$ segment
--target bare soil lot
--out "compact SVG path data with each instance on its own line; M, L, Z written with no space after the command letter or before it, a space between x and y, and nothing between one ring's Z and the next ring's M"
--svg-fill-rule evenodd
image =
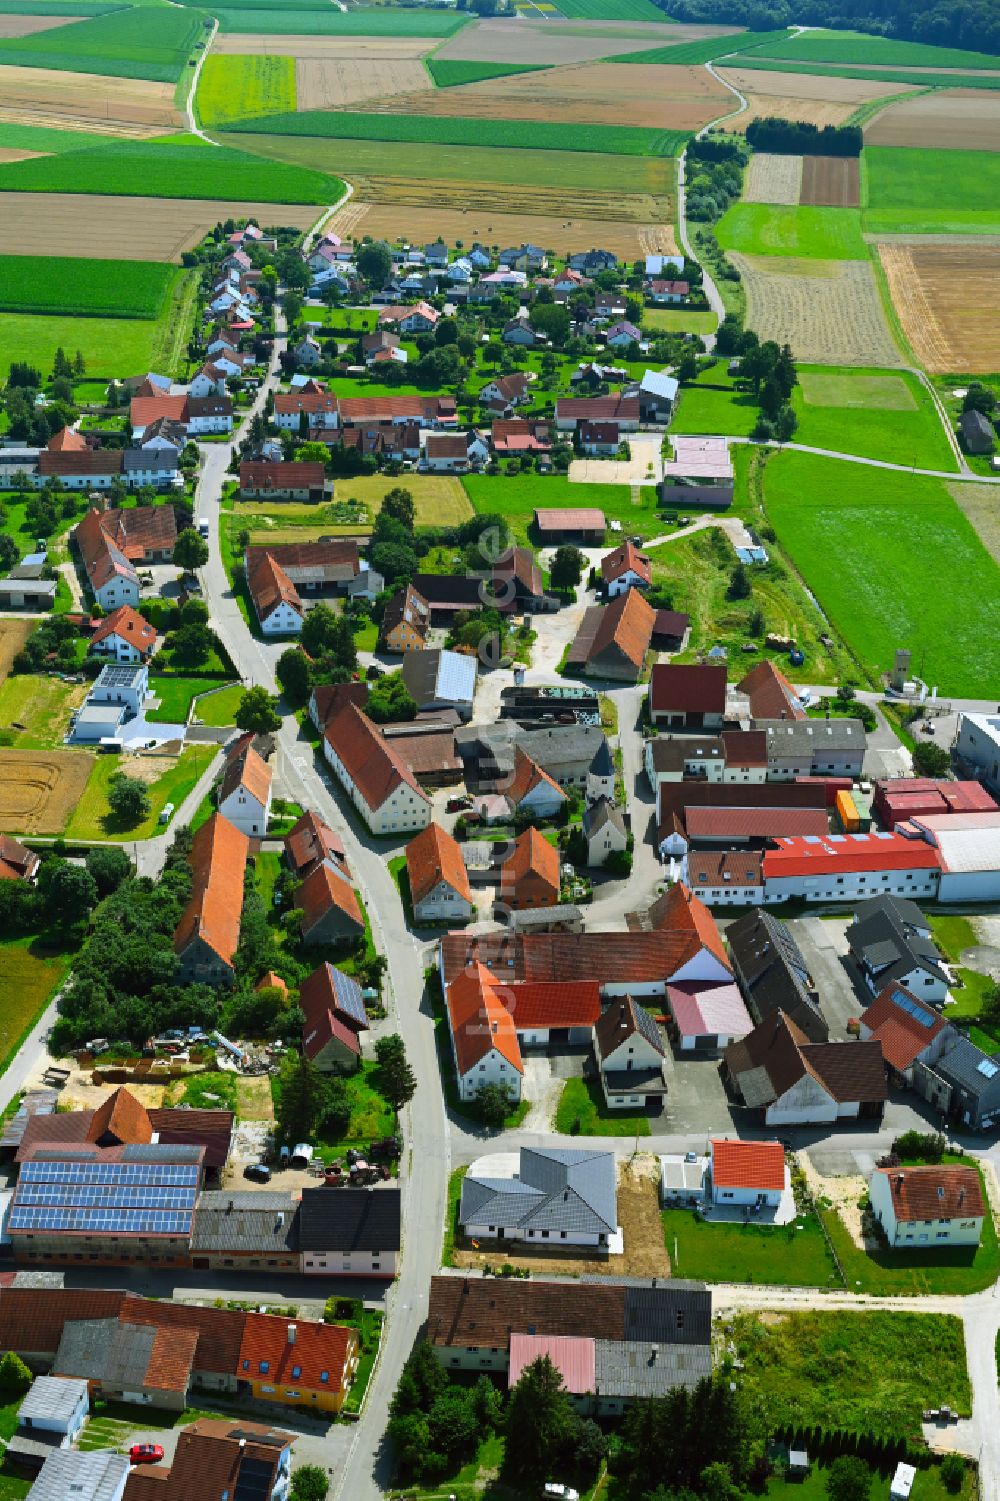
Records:
M937 91L891 104L874 118L865 129L866 143L877 146L982 150L1000 150L1000 99L981 89Z
M802 176L799 202L804 206L858 207L860 200L860 186L859 159L807 156L802 159Z
M583 217L559 217L542 213L522 212L498 213L488 204L478 208L450 209L433 206L433 193L428 194L429 201L419 204L403 202L370 202L359 196L351 199L328 224L340 236L406 237L417 244L439 236L447 242L481 240L491 244L533 242L561 253L572 253L598 244L629 260L654 252L677 253L672 224ZM446 191L453 185L441 184ZM436 185L424 184L430 190Z
M7 39L21 37L52 29L60 28L85 19L85 16L0 15L0 38Z
M659 129L699 129L724 111L730 95L703 67L617 64L608 62L564 67L424 93L410 99L387 99L379 108L438 116L528 120L618 125L623 121L623 100L628 100L627 116L629 125Z
M2 618L0 622L0 684L7 678L14 658L21 649L34 628L36 621L29 619Z
M119 259L179 261L182 253L196 245L215 224L231 217L252 217L262 224L295 225L304 229L312 226L319 214L319 208L301 205L254 204L205 200L170 200L113 196L0 192L0 254L48 255L56 243L63 255L98 258L112 253Z
M92 753L67 749L51 751L20 751L10 748L0 748L0 828L11 833L36 834L58 834L65 828L71 812L80 801L94 762Z
M179 128L183 119L174 106L174 85L143 80L0 65L0 121L50 125L66 128L94 129L103 127L108 133L144 137Z
M296 57L296 95L298 110L324 109L355 109L359 104L380 101L384 109L414 109L413 100L434 89L433 82L419 58L307 57Z
M923 240L880 242L877 249L888 281L891 297L905 334L917 358L932 373L969 372L988 373L1000 368L1000 326L984 310L995 308L1000 300L1000 241L951 237L946 240Z
M343 60L347 58L368 59L374 61L381 59L413 59L423 57L434 45L433 39L400 37L349 37L272 34L225 34L217 37L212 46L213 53L236 55L268 54L301 58Z
M747 297L747 325L763 339L787 340L804 363L896 367L904 363L885 320L873 269L867 261L831 261L733 254L731 258L743 276Z
M743 196L743 202L783 205L797 205L799 201L803 158L796 155L784 155L754 152L746 175Z
M440 59L568 65L725 34L736 28L693 24L659 25L655 23L619 25L607 21L596 25L555 21L533 22L520 19L514 20L481 20L464 27L447 41L435 54Z

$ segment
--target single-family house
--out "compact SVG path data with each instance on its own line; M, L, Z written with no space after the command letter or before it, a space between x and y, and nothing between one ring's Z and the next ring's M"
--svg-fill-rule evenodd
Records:
M534 331L526 317L522 316L513 319L506 323L501 335L502 342L508 345L531 348L542 342L542 336Z
M941 1005L948 995L950 980L923 915L913 902L889 894L880 894L857 905L854 922L847 928L845 936L858 969L870 991L875 995L890 985L898 985L933 1005Z
M1000 1062L986 1053L966 1036L949 1027L944 1035L944 1045L936 1057L925 1061L918 1057L911 1068L913 1089L944 1117L960 1125L977 1130L991 1129L1000 1118Z
M298 589L270 551L264 548L248 549L246 564L247 585L261 629L267 636L296 635L300 632L305 612Z
M500 903L511 910L554 906L558 904L560 892L560 866L558 850L534 827L529 827L517 839L510 854L501 866L500 879Z
M246 745L228 760L219 789L217 806L225 818L249 838L262 839L266 836L270 814L272 793L272 774L270 766L251 745Z
M668 279L660 277L650 277L644 283L645 294L649 303L655 306L667 306L684 304L688 299L690 294L690 283L684 280Z
M728 926L726 935L734 972L754 1021L760 1024L781 1010L812 1042L826 1042L830 1031L821 1009L818 991L810 973L808 964L788 925L767 911L751 911Z
M528 400L530 396L530 384L526 374L521 371L495 377L480 390L479 397L480 403L488 407L496 416L505 417L517 406Z
M244 501L276 500L281 501L321 502L328 491L325 469L321 462L297 461L272 463L257 461L241 462L239 478L240 486L239 498Z
M73 1497L73 1501L122 1501L130 1474L130 1461L128 1455L108 1450L81 1451L77 1449L57 1449L47 1456L28 1494L29 1501L55 1501L59 1498Z
M135 490L148 486L160 491L178 488L181 483L178 460L178 449L171 447L154 448L144 447L125 448L122 454L122 477L129 490Z
M179 960L178 978L183 983L206 983L212 985L230 985L234 977L234 959L238 944L244 888L244 874L249 851L249 838L217 811L195 833L189 858L193 879L192 892L174 934L174 948Z
M147 661L155 649L157 641L157 632L138 612L128 605L123 605L113 611L99 622L90 639L88 650L93 655L110 657L119 663L130 664Z
M428 432L422 436L422 455L424 468L431 473L462 473L482 468L490 456L489 441L474 428L461 433Z
M666 1052L659 1030L650 1013L630 995L624 995L614 1000L603 1012L595 1028L594 1057L608 1109L648 1110L662 1104L667 1094L665 1071Z
M41 863L39 856L11 836L3 834L0 837L0 879L33 881Z
M790 1173L785 1161L784 1148L780 1142L713 1138L710 1143L709 1179L712 1203L720 1207L746 1207L758 1211L764 1208L776 1209L790 1182Z
M724 1054L724 1074L740 1105L761 1111L768 1126L831 1123L843 1119L880 1120L888 1095L884 1062L879 1042L813 1042L780 1010L773 1013L744 1038L729 1045Z
M86 1380L46 1375L36 1376L17 1413L17 1426L5 1446L5 1461L19 1465L34 1472L41 1468L49 1454L59 1450L68 1450L79 1438L89 1414L89 1390Z
M572 1149L522 1147L519 1154L505 1154L499 1161L496 1156L472 1164L463 1181L458 1220L464 1234L470 1238L510 1242L533 1241L610 1251L612 1241L618 1236L615 1154Z
M412 305L402 305L380 308L378 316L378 326L392 328L405 335L432 332L440 318L440 313L424 300Z
M393 596L385 606L379 637L380 650L404 654L425 649L430 625L430 605L410 583Z
M504 612L517 610L532 611L553 607L553 598L545 594L542 572L530 547L513 546L498 556L493 565L492 582L496 608Z
M509 783L504 790L506 798L511 808L522 813L529 813L536 818L542 820L554 817L567 800L567 794L559 785L524 749L521 745L517 744L514 751L514 770Z
M201 398L211 396L224 396L226 392L226 373L215 362L208 360L190 381L188 391L190 397Z
M721 729L725 715L727 682L727 670L724 664L655 664L651 671L648 701L650 721L659 728L682 729Z
M502 1084L514 1104L520 1100L524 1067L513 1018L500 996L498 982L484 965L474 962L457 973L446 988L446 1006L459 1094L462 1101L473 1101L483 1087L489 1084Z
M406 848L406 864L414 920L418 922L465 922L473 917L475 909L469 878L458 842L438 824L432 822L409 842Z
M624 433L638 430L640 422L640 405L638 396L627 396L621 393L614 393L607 396L583 397L559 397L555 406L555 417L556 427L560 432L573 433L581 423L617 423L620 431Z
M874 1039L880 1042L886 1064L895 1078L912 1085L914 1063L933 1064L954 1037L954 1030L934 1008L899 985L889 983L866 1009L859 1022L859 1035L862 1040Z
M376 725L352 702L343 700L325 725L323 748L325 757L371 832L380 835L395 835L419 831L431 821L432 803L407 764Z
M509 247L501 250L498 254L498 263L501 267L514 269L526 272L537 273L545 270L548 264L548 258L544 249L537 245L525 243L518 247Z
M357 981L327 961L319 965L300 985L300 1004L304 1018L302 1032L303 1053L321 1073L352 1073L358 1069L361 1057L361 1035L369 1026L361 989Z
M617 455L621 441L621 435L618 423L613 421L605 422L587 422L578 424L575 436L579 451L586 456L613 458Z
M323 1186L302 1189L299 1217L300 1270L305 1275L346 1276L391 1279L396 1275L401 1244L401 1193L398 1187L385 1184L374 1190L346 1186L333 1195ZM233 1501L242 1501L237 1493Z
M585 807L582 819L582 832L586 842L588 867L603 867L612 854L624 853L628 846L628 833L622 813L607 796L602 795Z
M940 1249L953 1246L976 1246L980 1244L984 1220L988 1212L979 1171L976 1167L944 1163L901 1167L876 1167L869 1181L869 1196L872 1215L883 1231L890 1248L897 1250Z
M629 539L601 559L601 573L605 593L609 600L633 587L648 588L651 584L651 566L649 558Z
M600 271L615 270L618 265L618 258L614 253L600 248L593 248L587 251L574 253L568 259L567 264L571 269L580 271L588 275L593 275Z
M749 699L750 714L753 720L778 721L805 720L807 715L797 692L789 681L770 659L765 659L750 670L738 684L738 691Z
M201 1418L181 1429L170 1463L163 1462L131 1469L124 1501L188 1501L197 1496L234 1498L253 1497L257 1501L287 1501L291 1471L291 1448L295 1434L244 1421Z
M551 429L548 420L518 419L499 419L492 421L491 438L493 449L497 457L507 457L518 456L524 453L541 455L545 463L552 446Z
M312 870L295 893L293 906L302 913L301 928L302 942L306 944L341 945L354 942L365 934L365 920L349 876L340 862L327 859Z
M623 320L626 310L626 303L624 294L616 289L611 291L598 291L595 295L593 313L595 323L605 323L611 320Z
M633 344L638 344L642 337L640 329L628 320L622 319L612 324L608 329L606 335L606 343L609 348L624 349Z

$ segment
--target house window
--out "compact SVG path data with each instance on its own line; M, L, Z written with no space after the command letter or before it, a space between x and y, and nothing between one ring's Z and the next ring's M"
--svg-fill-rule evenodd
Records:
M301 1367L297 1365L292 1367L292 1373L293 1379L299 1379L301 1376Z
M320 1374L320 1379L321 1383L328 1383L329 1379L329 1374L328 1370L323 1370Z
M259 1370L260 1374L267 1374L269 1371L269 1361L263 1360L259 1363Z

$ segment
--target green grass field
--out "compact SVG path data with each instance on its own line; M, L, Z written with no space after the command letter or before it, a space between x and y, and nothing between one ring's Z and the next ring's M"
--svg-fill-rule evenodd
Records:
M607 1109L601 1087L595 1079L571 1078L564 1084L558 1103L555 1116L555 1131L564 1135L580 1134L586 1136L646 1137L651 1132L649 1117L643 1113L637 1114Z
M258 33L264 35L310 35L444 37L451 36L471 19L471 15L437 12L425 7L370 7L350 12L341 12L328 5L307 6L302 4L284 10L274 7L269 9L242 3L238 8L214 10L223 33Z
M478 62L462 60L439 59L433 56L426 59L426 66L437 87L445 88L527 72L543 70L544 65Z
M633 506L629 486L608 484L574 484L563 476L526 475L511 479L498 476L468 475L462 481L475 512L500 514L504 516L518 541L524 542L536 508L548 508L590 506L602 509L607 520L620 519L630 528L651 535L651 528L658 526L655 515L655 490L651 486L642 488L640 504Z
M897 40L857 32L814 29L781 42L755 48L759 55L807 62L851 65L948 69L952 68L997 70L999 57L977 52Z
M0 1073L6 1068L24 1035L34 1024L68 969L70 955L52 951L40 937L27 936L0 941Z
M881 82L913 84L919 82L920 87L995 89L1000 88L1000 77L992 77L983 73L922 73L918 75L904 69L882 67L866 69L848 68L844 65L836 65L776 60L751 49L726 62L726 66L773 72L793 73L801 75L824 77L862 77ZM658 53L656 61L664 60ZM638 61L637 54L629 60Z
M343 193L343 183L311 169L264 161L241 150L225 148L197 150L187 146L118 140L106 146L0 166L0 190L113 194L170 198L195 198L326 205L335 201Z
M82 350L89 374L102 376L108 380L127 369L134 373L158 367L153 357L153 350L157 335L157 323L137 320L89 318L83 321L69 316L47 317L0 313L0 374L5 378L10 362L26 360L47 373L51 368L56 349Z
M769 456L764 481L767 513L781 540L831 620L861 661L872 670L888 668L901 644L913 650L917 672L945 695L980 697L1000 693L1000 664L994 644L1000 631L1000 570L947 490L945 480L874 469L788 450Z
M779 1321L765 1325L753 1314L737 1315L733 1340L744 1364L743 1381L759 1394L775 1429L788 1425L799 1431L830 1426L834 1413L837 1428L882 1437L903 1437L919 1431L923 1407L945 1403L968 1415L972 1406L961 1319L950 1315L863 1311L785 1312Z
M716 234L722 249L750 255L773 255L828 260L866 260L867 250L861 232L861 215L858 209L736 203L723 216L716 227Z
M371 141L248 134L243 133L220 136L225 144L332 174L343 172L346 176L383 175L420 179L496 184L502 187L541 186L553 189L553 203L558 202L560 190L586 189L620 192L622 188L622 161L620 156L562 150L514 152L493 147L459 147L416 142ZM628 165L628 187L631 192L673 196L676 185L676 160L671 157L632 157ZM482 215L484 235L488 227L488 216Z
M260 115L296 110L295 58L275 55L208 55L199 77L196 102L199 119L204 126L224 125L234 120Z
M597 126L529 121L439 117L399 114L372 114L359 112L306 110L295 114L281 114L230 125L239 132L384 141L402 141L461 146L488 145L495 148L522 150L552 150L632 156L676 156L690 136L688 132L662 131L622 126Z
M872 147L864 152L864 227L871 233L1000 233L1000 157L996 153L959 150L933 150L905 147Z
M159 708L147 711L146 717L152 721L162 723L186 723L192 701L200 694L227 681L223 678L214 684L212 679L156 674L150 679L150 691L160 699Z
M138 78L171 83L178 79L195 44L203 30L201 13L174 7L148 5L122 9L68 26L0 42L0 64Z
M106 143L106 138L93 133L25 125L3 122L0 126L0 147L43 153L58 153L63 151L85 149L89 147Z
M50 314L74 314L81 317L114 315L126 318L156 318L162 309L172 283L178 274L176 268L162 263L59 257L45 257L0 255L0 310Z
M4 733L4 743L19 749L53 749L61 747L68 727L70 710L81 705L86 694L85 685L68 683L54 675L17 674L8 677L0 687L0 725ZM21 731L10 729L15 723L24 726Z
M715 313L710 310L691 309L682 307L672 308L659 308L647 307L643 309L642 322L644 330L668 332L687 332L701 334L715 332L718 321Z
M749 33L745 31L722 34L714 37L643 51L630 52L609 59L617 63L654 63L672 65L697 65L737 52L743 47L763 46L772 38L781 41L791 34L783 29L768 33Z
M3 0L0 10L0 14L15 15L65 16L99 16L121 8L119 0Z
M775 1283L792 1286L841 1287L841 1283L818 1222L811 1216L801 1217L787 1226L775 1227L729 1223L708 1223L689 1210L677 1209L662 1212L665 1243L673 1277L695 1276L709 1282L738 1282Z
M720 362L699 375L694 382L683 387L670 425L671 431L680 434L711 434L748 437L759 417L759 407L753 395L737 390L732 379L727 375L725 363Z
M799 366L799 385L793 393L792 404L800 423L794 441L813 446L921 468L956 470L955 457L929 393L917 377L907 372L880 372L864 369Z
M556 0L558 10L568 19L623 21L662 22L668 19L663 11L649 0Z
M107 795L110 779L119 771L128 769L128 761L123 765L118 756L104 755L97 757L84 793L67 826L66 838L84 841L98 839L114 839L123 841L147 839L164 830L158 822L160 812L169 801L178 809L210 766L217 752L217 747L200 745L185 748L175 765L148 786L152 811L147 819L134 827L124 829L110 810Z
M195 713L199 721L204 724L217 727L225 727L235 724L235 715L244 692L243 684L234 684L199 698L195 708Z

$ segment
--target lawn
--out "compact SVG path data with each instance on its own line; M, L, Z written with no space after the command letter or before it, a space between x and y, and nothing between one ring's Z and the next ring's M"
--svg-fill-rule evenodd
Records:
M676 156L690 137L688 132L621 126L594 126L549 122L336 111L307 110L291 114L280 114L229 126L231 130L312 137L431 143L456 146L487 146L504 149L555 150L633 156Z
M116 772L130 770L130 762L121 763L119 757L108 755L97 756L84 794L68 823L66 838L84 841L96 839L141 840L163 831L158 822L160 811L171 801L178 810L217 755L217 746L187 746L174 766L148 787L152 809L147 819L133 828L124 828L110 812L107 795L109 781Z
M344 1079L351 1102L351 1118L344 1136L331 1135L321 1131L315 1138L316 1153L325 1163L341 1157L350 1148L369 1148L374 1140L393 1134L396 1130L396 1115L377 1089L378 1066L374 1061L362 1059L360 1071ZM277 1113L281 1087L280 1075L272 1076L272 1095Z
M472 517L474 510L461 481L454 476L407 474L401 477L375 475L336 480L334 486L335 501L357 500L366 504L373 515L377 513L388 490L401 486L409 491L413 497L415 509L415 525L434 528L457 526Z
M642 1137L650 1135L649 1117L645 1113L631 1114L607 1108L600 1085L593 1079L571 1078L565 1083L558 1102L555 1118L555 1129L559 1134L568 1135L630 1137ZM579 1122L578 1130L572 1129Z
M442 1267L454 1265L454 1253L456 1240L459 1235L459 1212L463 1181L468 1171L468 1164L456 1168L451 1172L448 1181L443 1242L441 1260Z
M716 227L716 235L723 250L752 255L768 255L827 260L867 260L867 250L861 231L861 215L859 209L746 203L735 203L723 216Z
M257 115L294 111L296 104L295 58L274 55L212 55L207 56L199 78L196 102L198 115L202 123L211 126Z
M6 1069L68 970L71 954L59 948L53 948L44 936L30 935L0 941L0 1074Z
M238 1079L235 1072L216 1070L197 1074L184 1081L179 1103L198 1109L226 1109L238 1114Z
M651 536L659 524L656 519L656 495L653 486L641 488L639 505L632 503L630 487L602 483L582 485L570 482L565 476L529 474L512 478L499 476L469 475L462 480L475 512L503 515L519 543L525 542L536 508L595 507L603 510L607 520L619 519L627 527Z
M566 18L591 21L601 20L618 21L663 22L669 19L661 8L645 0L557 0L557 8Z
M68 727L70 710L84 702L88 685L68 683L57 676L25 674L17 674L7 678L0 687L0 742L22 750L33 749L54 749L62 746ZM24 726L21 731L12 727L18 724Z
M246 33L266 35L353 36L400 36L444 38L453 34L471 18L467 15L436 12L425 6L409 8L382 6L342 12L326 4L311 6L300 4L285 9L260 7L246 4L245 0L238 8L214 10L223 33Z
M159 325L150 321L115 318L77 318L69 316L35 316L0 312L0 377L5 378L11 362L27 361L47 374L51 370L56 349L60 347L73 353L80 349L90 373L103 375L109 380L124 370L140 371L159 366L153 359Z
M178 79L202 30L202 14L177 7L147 5L125 9L91 19L0 43L0 64L145 79L172 83Z
M1000 157L996 153L962 150L940 150L903 147L867 147L863 158L865 230L874 233L1000 233Z
M202 677L189 677L155 674L150 679L150 690L160 700L159 707L154 710L148 710L146 716L151 721L161 723L186 723L193 700L215 685L212 680ZM219 686L227 680L219 679Z
M763 45L771 38L783 39L790 34L786 29L752 36L745 31L724 34L708 38L642 51L635 51L616 56L608 60L618 63L650 63L672 65L699 65L738 51L750 41L759 46Z
M818 1221L811 1215L802 1216L787 1226L780 1227L706 1222L689 1210L675 1209L662 1212L665 1242L674 1277L692 1276L710 1282L741 1282L795 1286L840 1287L841 1283Z
M266 911L270 916L274 911L274 893L282 868L282 856L276 851L260 850L254 858L254 883Z
M139 141L117 140L108 145L0 166L0 190L39 192L108 194L286 203L331 204L343 194L342 181L309 168L264 161L241 150L226 147L199 150L185 144L168 145Z
M111 315L128 318L156 318L162 309L172 284L179 273L174 267L161 263L48 256L44 257L0 255L0 311L71 314L85 317Z
M828 1501L828 1460L817 1457L811 1464L808 1474L802 1478L787 1477L778 1472L768 1481L765 1495L772 1501ZM940 1474L940 1458L933 1463L917 1469L909 1501L956 1501L955 1496L945 1487ZM869 1501L891 1501L890 1491L897 1461L893 1458L873 1473ZM959 1501L973 1501L978 1492L975 1467L970 1464L965 1473L965 1482L959 1493Z
M972 51L890 39L858 32L825 30L817 28L776 43L754 48L759 54L780 59L822 63L839 63L852 65L951 69L949 68L997 70L997 56Z
M931 396L917 376L910 373L798 365L799 385L793 393L792 404L800 424L794 440L803 444L916 467L944 470L957 468L954 454Z
M947 695L983 697L1000 693L1000 663L994 646L1000 629L1000 570L940 479L867 469L845 462L786 450L768 457L764 483L767 514L780 539L830 619L868 669L887 669L900 645L912 649L917 673Z
M712 310L701 310L682 307L668 308L644 307L641 319L643 330L668 333L687 332L702 334L712 333L716 330L718 319Z
M218 727L226 727L235 724L235 715L245 690L242 684L235 683L218 691L199 697L194 711L196 719L202 724Z
M733 1340L743 1364L743 1380L765 1405L772 1428L802 1431L817 1426L899 1439L920 1432L921 1413L926 1406L948 1404L964 1415L971 1411L971 1391L966 1365L963 1329L959 1318L951 1315L838 1310L826 1312L791 1312L765 1326L754 1313L736 1316Z
M694 382L683 387L669 429L679 434L709 434L737 436L749 436L759 417L759 404L749 392L738 390L733 380L727 375L725 363L720 362L699 375Z

